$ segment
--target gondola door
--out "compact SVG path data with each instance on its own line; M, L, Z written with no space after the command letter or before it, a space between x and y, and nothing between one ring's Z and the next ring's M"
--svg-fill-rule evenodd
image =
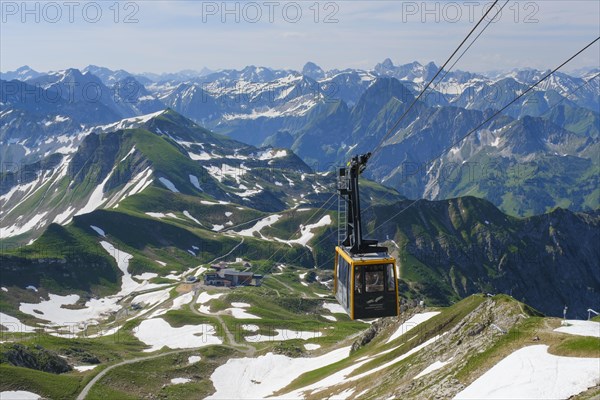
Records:
M351 263L348 262L342 254L342 251L338 248L336 248L336 254L334 276L334 289L335 297L349 315L351 316L351 295L352 297L351 288L352 288L351 281Z

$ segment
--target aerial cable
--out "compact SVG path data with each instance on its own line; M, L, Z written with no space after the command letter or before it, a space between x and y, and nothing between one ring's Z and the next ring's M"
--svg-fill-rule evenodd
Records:
M600 40L600 37L598 37L569 58L536 82L519 95L512 100L502 108L486 119L470 131L458 139L439 153L439 154L433 157L427 164L441 157L445 153L482 127L504 111L513 104L527 94L544 81L590 47Z
M425 92L446 66L458 52L460 49L479 26L495 6L499 0L495 0L493 4L488 9L477 23L450 56L443 65L442 65L434 76L414 99L410 105L383 137L379 143L372 152L372 157L380 150L384 143L396 129L399 125L401 121L405 118Z
M503 8L507 5L510 0L506 0L506 1L496 13L488 22L484 27L468 46L445 72L444 74L434 86L433 91L443 82L445 78L448 74L462 58L466 53L473 45L486 30L489 26L496 18L502 12ZM430 91L425 98L426 99L431 93Z
M497 116L548 78L586 50L600 40L600 37L598 37L569 58L536 82L521 94L516 97L503 107L466 134L448 146L436 156L427 161L426 165L442 157L445 153L468 137ZM407 206L397 213L393 215L373 229L376 230L405 211L419 201L421 199L416 199ZM570 94L574 93L589 83L600 75L600 73L594 76L572 91ZM564 101L564 99L553 106L554 107ZM440 178L438 177L434 182L434 183L438 182ZM467 194L476 188L472 188Z

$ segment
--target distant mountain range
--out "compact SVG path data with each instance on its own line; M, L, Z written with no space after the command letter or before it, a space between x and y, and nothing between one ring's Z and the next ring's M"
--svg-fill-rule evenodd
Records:
M251 145L291 149L313 170L326 171L342 164L353 154L372 150L405 110L416 94L438 69L434 63L395 65L388 59L368 71L354 69L325 71L310 61L301 71L281 70L251 66L241 70L193 71L162 75L136 74L96 66L41 74L26 66L1 75L0 161L14 171L24 164L36 163L55 152L70 155L89 132L117 127L119 122L169 108L214 132ZM444 72L442 83L434 85L386 141L371 162L367 176L397 190L408 198L443 199L466 195L486 198L510 214L521 216L539 214L560 206L574 210L594 210L600 206L598 141L600 132L600 80L596 69L577 76L557 73L492 121L458 144L454 143L542 76L544 71L524 69L497 74L492 77L461 71Z

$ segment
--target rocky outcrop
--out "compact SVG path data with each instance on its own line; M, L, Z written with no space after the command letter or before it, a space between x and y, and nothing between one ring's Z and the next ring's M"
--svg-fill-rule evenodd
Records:
M30 347L19 344L14 344L0 355L0 363L7 363L14 366L28 368L50 373L59 374L71 371L72 367L67 362L67 361L54 352L45 349L41 346L37 345L33 347Z

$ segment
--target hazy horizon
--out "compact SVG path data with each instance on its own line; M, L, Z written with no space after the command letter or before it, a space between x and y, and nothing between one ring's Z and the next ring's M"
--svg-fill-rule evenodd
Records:
M271 70L287 70L300 72L304 68L289 68L281 69L266 65L246 65L245 67L237 68L222 67L214 70L206 67L194 68L186 68L178 70L162 71L158 72L149 70L145 71L133 71L118 67L110 67L106 65L101 65L91 64L72 66L72 65L52 70L47 70L39 69L29 63L25 63L16 69L6 70L0 69L0 73L8 73L13 72L22 67L28 67L37 72L42 73L51 73L73 68L81 71L87 67L92 66L107 68L113 71L123 70L129 73L137 75L151 74L153 75L172 74L189 72L200 73L206 68L210 73L229 70L241 70L250 66L267 68ZM477 71L458 68L452 69L453 72L460 71L484 75L488 75L500 73L507 73L513 70L538 70L538 69L526 66L520 67L493 70L483 71ZM600 66L585 66L576 68L560 70L562 72L572 75L599 69ZM409 64L415 62L425 65L429 63L416 60L410 61L397 62L392 59L394 66L400 66ZM343 71L352 67L340 67L342 68L322 69L326 72L333 70L338 70ZM373 64L371 68L362 69L368 71L372 71L377 63L382 63L384 59ZM436 66L441 66L436 63ZM307 61L306 63L313 61ZM545 71L549 69L539 71Z
M306 2L225 2L148 1L112 3L96 2L77 2L70 8L61 3L26 3L5 1L1 3L0 46L0 71L10 71L26 64L39 71L59 70L70 67L82 68L90 64L125 70L133 73L211 69L240 69L250 64L272 68L300 70L306 61L312 61L326 70L352 68L369 70L386 58L391 58L396 65L415 61L442 64L483 14L491 2L420 2L368 1ZM484 72L528 67L541 70L552 69L592 40L600 35L600 1L548 1L528 2L510 1L454 69L474 72ZM600 46L596 44L566 66L565 71L600 65Z

